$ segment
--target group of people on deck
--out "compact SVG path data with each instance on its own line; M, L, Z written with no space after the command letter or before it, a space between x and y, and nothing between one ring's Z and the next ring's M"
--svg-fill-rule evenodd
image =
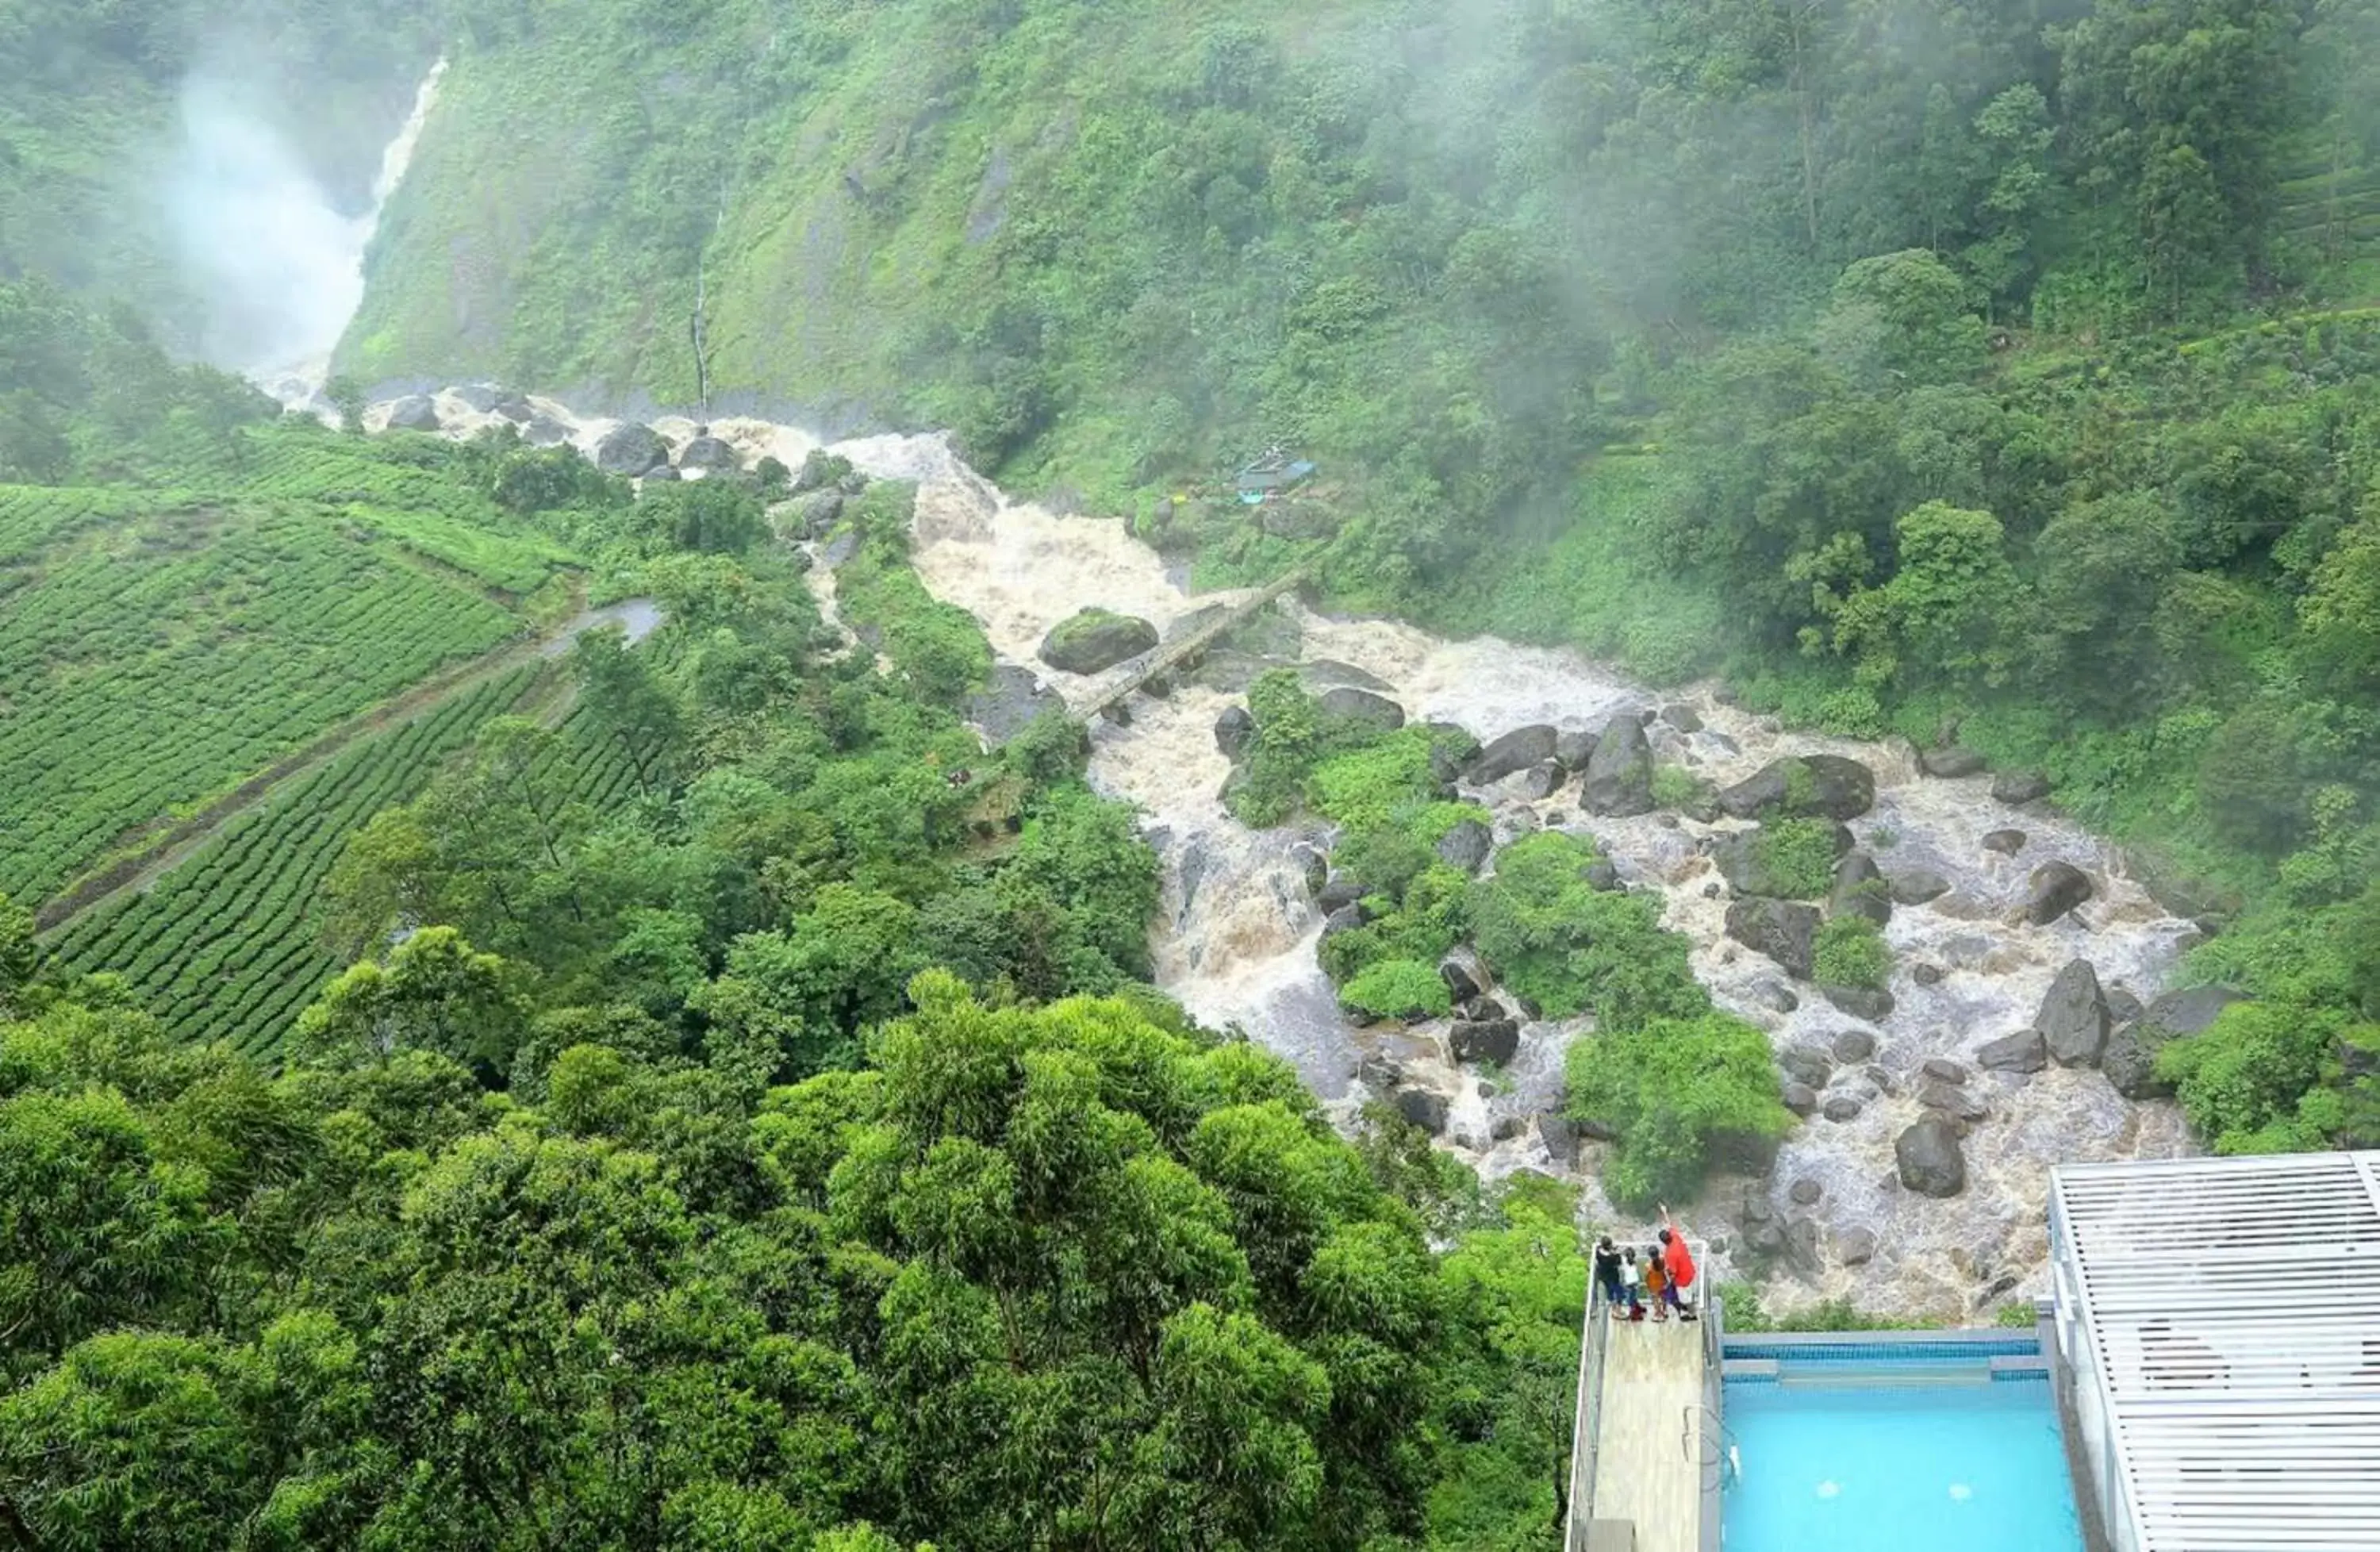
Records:
M1609 1234L1600 1238L1594 1255L1595 1275L1613 1318L1643 1322L1647 1316L1658 1323L1673 1316L1683 1321L1696 1318L1689 1292L1698 1273L1684 1235L1665 1206L1660 1208L1663 1224L1656 1244L1645 1247L1641 1262L1635 1247L1619 1248Z

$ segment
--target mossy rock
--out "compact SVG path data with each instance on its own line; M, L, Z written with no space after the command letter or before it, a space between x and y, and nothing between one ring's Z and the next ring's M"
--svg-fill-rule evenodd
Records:
M1098 673L1158 647L1159 633L1148 621L1097 608L1087 608L1055 625L1046 637L1038 653L1043 662L1059 671L1081 674Z

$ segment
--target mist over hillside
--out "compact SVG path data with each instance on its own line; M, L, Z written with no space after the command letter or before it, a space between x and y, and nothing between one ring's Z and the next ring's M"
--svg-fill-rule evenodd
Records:
M10 85L0 103L0 275L39 274L97 298L126 302L180 352L232 368L263 367L298 334L319 354L340 320L320 304L302 328L276 315L276 301L320 293L307 276L340 241L339 225L367 214L382 151L405 119L441 30L432 7L412 3L322 5L301 0L133 0L96 6L62 0L24 0L0 15L0 74Z

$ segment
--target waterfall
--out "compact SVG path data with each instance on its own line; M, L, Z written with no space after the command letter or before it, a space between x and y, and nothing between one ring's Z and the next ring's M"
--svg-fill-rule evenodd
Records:
M201 199L228 185L247 192L238 201L248 232L217 232L210 222L183 220L184 236L202 268L238 288L269 287L282 324L244 344L231 362L287 406L317 408L333 356L365 296L364 260L388 201L402 184L432 110L448 64L443 56L433 64L415 92L408 116L383 151L367 212L351 218L339 216L318 184L296 170L294 158L257 127L220 120L204 103L186 99L185 119L195 152L220 176L196 186ZM242 239L288 237L297 236L262 256L241 252Z

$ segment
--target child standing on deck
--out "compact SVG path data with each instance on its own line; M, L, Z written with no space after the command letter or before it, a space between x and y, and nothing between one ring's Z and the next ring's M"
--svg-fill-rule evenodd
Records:
M1645 1314L1642 1272L1637 1263L1635 1249L1632 1247L1623 1251L1620 1274L1621 1306L1625 1318L1633 1322L1642 1321Z
M1667 1319L1666 1293L1669 1284L1658 1247L1649 1247L1643 1263L1646 1301L1651 1305L1653 1321L1661 1322Z

